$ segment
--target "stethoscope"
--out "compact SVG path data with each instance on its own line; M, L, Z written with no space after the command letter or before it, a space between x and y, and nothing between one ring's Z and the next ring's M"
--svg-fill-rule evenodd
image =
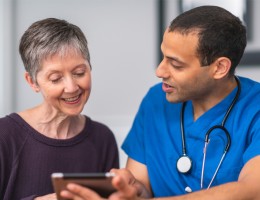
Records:
M227 142L222 156L220 160L212 178L207 188L208 189L211 185L215 178L221 165L222 164L226 154L227 153L229 149L231 144L231 140L230 135L228 131L225 127L225 123L228 117L240 94L241 88L240 82L238 78L235 75L235 77L237 84L237 88L238 88L235 96L228 109L227 110L225 115L222 121L221 125L216 125L212 127L206 132L205 137L205 144L203 154L202 168L201 175L201 184L200 182L201 189L203 189L204 171L205 167L206 155L207 147L209 143L210 139L209 138L211 132L216 129L220 129L223 130L226 136ZM181 122L180 123L181 128L182 146L182 155L177 161L177 168L179 172L184 174L189 173L192 167L192 161L186 152L185 134L184 125L184 111L186 103L185 101L182 105L182 107L180 115ZM191 192L191 190L188 186L188 190L186 187L187 190Z

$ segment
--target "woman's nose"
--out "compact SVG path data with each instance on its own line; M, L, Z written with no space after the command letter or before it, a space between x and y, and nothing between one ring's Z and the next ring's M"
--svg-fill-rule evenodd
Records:
M76 81L76 80L71 77L70 78L66 78L65 80L65 84L64 91L68 93L71 93L77 91L79 87Z

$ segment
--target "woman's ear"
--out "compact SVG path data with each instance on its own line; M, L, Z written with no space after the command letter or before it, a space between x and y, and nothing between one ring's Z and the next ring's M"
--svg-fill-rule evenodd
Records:
M231 66L231 60L229 58L225 57L220 57L213 63L215 64L215 68L214 77L217 79L224 78L222 77L228 76Z
M28 72L25 72L25 75L24 75L27 82L30 86L35 92L39 92L40 91L40 87L39 89L38 85L32 78Z

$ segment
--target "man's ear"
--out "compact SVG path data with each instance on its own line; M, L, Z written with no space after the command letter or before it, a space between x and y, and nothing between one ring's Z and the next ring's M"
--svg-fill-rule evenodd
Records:
M215 67L214 76L216 79L224 78L222 77L228 76L231 66L231 60L229 58L225 57L219 57L214 63Z
M35 92L39 92L40 90L37 83L34 81L28 72L25 72L25 75L24 75L27 82L30 86Z

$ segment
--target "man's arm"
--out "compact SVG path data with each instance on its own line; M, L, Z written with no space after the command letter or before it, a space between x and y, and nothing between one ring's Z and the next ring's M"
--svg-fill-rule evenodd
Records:
M149 179L148 172L146 165L145 165L130 158L128 158L126 165L126 169L127 169L134 175L135 179L141 183L140 187L139 188L140 196L145 197L152 197L152 193Z
M170 200L260 200L260 171L259 173L260 166L260 156L257 156L249 161L243 168L240 174L238 181L225 184L213 187L207 190L203 190L196 192L180 196L165 198L161 198L165 200L167 199Z
M260 171L259 173L260 166L260 156L257 156L249 161L243 168L239 176L238 181L220 185L211 188L207 190L203 190L183 195L179 196L175 196L162 198L155 198L158 200L260 200ZM142 181L145 186L150 189L149 180L144 172L147 172L144 168L140 167L136 162L131 159L127 166L130 171L134 174L139 181ZM142 199L132 195L135 193L130 194L131 190L131 186L124 182L118 188L122 195L121 198L113 198L113 200L128 199L128 200L133 199L138 200Z
M243 168L240 174L238 181L225 184L213 187L207 190L203 190L179 196L175 196L162 198L155 198L158 200L259 200L260 198L260 155L248 161L248 162ZM127 170L118 170L118 175L113 180L114 184L119 191L113 194L108 198L111 200L139 200L144 199L143 192L147 191L151 191L149 181L147 170L145 166L137 162L132 160L128 160L127 167L133 174L137 180L133 180L133 176L129 176L132 174L127 174ZM80 186L72 185L74 187L70 187L71 194L74 193L75 197L79 196L84 199L88 199L101 200L96 193ZM71 197L71 199L78 199L71 196L65 195L67 197ZM137 194L141 192L141 197ZM137 188L136 185L140 185ZM142 181L142 185L141 182L138 181Z

